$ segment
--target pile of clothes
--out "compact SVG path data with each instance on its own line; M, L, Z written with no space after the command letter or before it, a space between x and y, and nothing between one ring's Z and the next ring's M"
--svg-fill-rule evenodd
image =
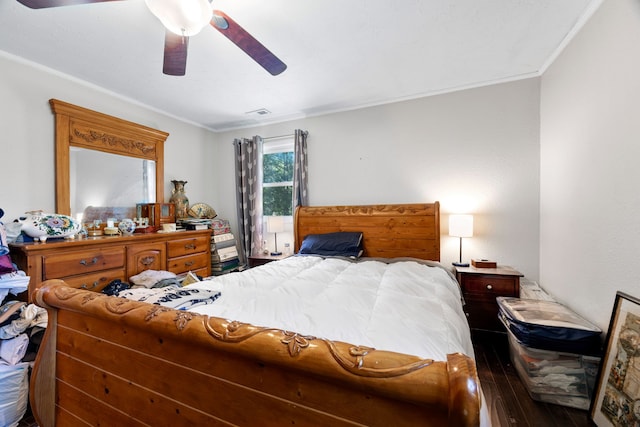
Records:
M47 311L40 307L20 301L12 301L4 302L0 307L0 426L16 426L27 411L29 386L29 372L36 355L47 325Z
M35 305L16 300L16 296L27 291L30 278L12 262L9 252L7 233L4 226L0 221L0 426L16 426L26 412L28 403L29 379L29 371L31 364L35 357L47 324L47 311ZM7 300L10 294L14 296L11 300ZM0 219L4 212L0 208Z
M125 283L115 279L101 291L105 294L158 305L180 310L187 310L200 305L212 304L221 296L220 291L192 288L185 288L187 285L201 281L200 277L191 272L182 277L168 271L146 270L130 278L131 284Z
M9 301L0 306L0 364L4 364L15 365L21 362L30 362L34 361L40 344L47 325L47 314L46 310L34 304L29 304L19 301Z

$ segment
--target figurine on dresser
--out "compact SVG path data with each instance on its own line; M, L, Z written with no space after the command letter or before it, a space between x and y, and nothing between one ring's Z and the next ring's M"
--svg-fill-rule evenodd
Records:
M172 190L172 194L169 201L175 204L176 218L188 218L189 201L186 195L184 187L187 181L177 180L171 180L172 184L174 185L174 189Z

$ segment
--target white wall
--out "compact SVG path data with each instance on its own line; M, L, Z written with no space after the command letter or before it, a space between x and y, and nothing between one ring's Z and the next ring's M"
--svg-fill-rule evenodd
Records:
M538 278L539 173L539 80L533 79L364 109L321 116L252 129L216 134L176 120L100 90L0 55L0 125L3 131L0 147L4 161L0 173L4 185L0 186L0 205L6 212L4 220L9 221L26 211L35 209L54 210L54 119L47 100L55 98L171 133L165 147L165 198L169 199L172 179L188 180L186 189L191 203L202 202L212 205L222 218L229 218L235 227L236 220L232 141L234 137L260 134L265 137L292 133L296 127L309 130L310 200L312 204L408 203L440 200L442 215L442 261L447 264L458 258L458 240L447 235L448 212L469 212L476 215L475 237L464 241L463 258L487 257L515 267L534 280ZM292 240L290 236L278 236L280 244Z
M540 272L541 284L557 298L606 330L611 313L616 291L621 290L640 298L640 272L635 265L640 249L640 125L640 5L637 0L606 1L543 76L541 90L541 215Z
M237 137L250 137L257 134L266 137L292 133L297 127L309 131L309 163L310 205L401 203L440 201L442 216L442 261L448 264L458 258L458 240L447 235L448 213L463 211L475 214L476 236L463 242L463 258L488 257L506 265L512 265L535 281L538 276L539 167L539 80L532 79L461 92L310 118L268 126L223 133L219 135L220 155L216 164L219 175L220 204L215 206L218 212L230 218L235 225L235 202L232 140Z
M210 165L216 150L214 133L179 121L93 87L23 62L17 62L14 57L0 56L0 138L0 157L2 161L0 168L0 207L5 211L4 222L11 221L26 211L40 209L52 213L55 209L54 135L54 117L47 100L54 98L168 132L169 136L165 144L165 200L171 196L171 179L187 180L187 193L192 202L215 203L215 171ZM96 164L96 174L100 170Z

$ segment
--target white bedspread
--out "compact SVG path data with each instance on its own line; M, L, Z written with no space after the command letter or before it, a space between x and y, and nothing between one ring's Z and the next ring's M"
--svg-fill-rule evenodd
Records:
M203 314L250 323L259 326L275 327L303 334L440 360L445 360L448 353L460 352L474 357L468 325L462 309L460 290L457 282L444 268L411 261L385 263L377 260L362 260L358 262L334 258L325 259L314 256L296 256L248 270L242 273L233 273L189 285L187 287L221 291L221 296L215 303L190 309Z

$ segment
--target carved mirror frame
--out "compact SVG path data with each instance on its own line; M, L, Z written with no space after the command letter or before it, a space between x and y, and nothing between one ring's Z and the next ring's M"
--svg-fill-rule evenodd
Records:
M70 147L78 147L120 155L155 161L156 203L164 203L164 143L169 134L158 130L74 105L55 99L50 99L50 104L55 116L55 156L56 178L56 213L70 215Z

